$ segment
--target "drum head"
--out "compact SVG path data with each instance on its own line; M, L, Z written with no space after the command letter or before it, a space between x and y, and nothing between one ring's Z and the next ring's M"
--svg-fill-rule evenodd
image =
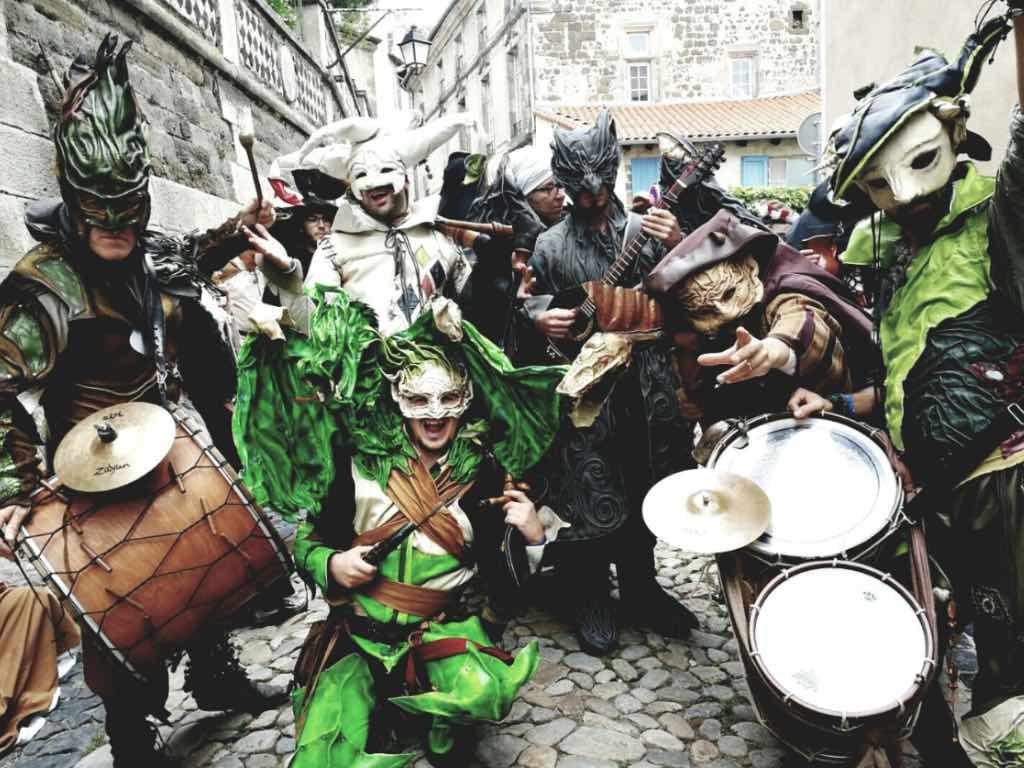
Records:
M752 550L774 558L818 559L840 555L869 541L887 527L902 498L901 488L883 450L860 429L845 420L817 418L800 421L787 417L772 417L749 428L746 442L734 434L727 437L711 457L710 466L745 476L757 483L769 497L772 507L771 522L766 534L749 546Z
M811 710L832 715L869 716L896 710L915 691L930 650L930 641L912 597L905 590L882 580L882 573L858 564L816 565L784 572L765 588L751 616L750 637L755 662L781 692Z

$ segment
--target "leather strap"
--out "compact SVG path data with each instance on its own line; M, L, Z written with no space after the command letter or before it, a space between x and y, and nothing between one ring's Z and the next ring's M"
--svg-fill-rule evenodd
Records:
M389 476L387 494L396 505L403 516L420 527L421 531L446 551L461 560L465 545L462 530L455 518L445 508L427 519L430 514L442 501L441 486L447 492L445 502L450 503L462 495L471 485L456 486L448 481L451 473L447 470L435 481L420 460L410 460L411 475L394 469Z
M451 592L397 582L383 577L379 577L362 589L362 594L403 613L427 618L435 616L445 608L451 596Z
M326 645L320 657L314 676L307 686L307 690L300 715L296 723L296 732L295 739L298 744L304 727L309 708L318 685L319 680L335 647L339 634L343 632L348 633L347 626L342 622L327 621L319 644L322 645L324 637L329 635Z
M371 546L388 538L399 530L410 518L399 509L394 516L378 527L362 533L353 540L352 546L367 545ZM470 485L460 485L450 482L450 469L446 469L435 482L438 495L446 504L450 504L463 495L468 489ZM429 526L424 526L425 530Z
M435 641L424 643L422 639L422 632L416 632L409 637L411 647L406 659L405 682L411 692L429 690L429 679L424 665L428 662L465 654L471 644L483 653L510 665L514 662L514 656L498 648L480 645L466 638L456 637L443 638Z

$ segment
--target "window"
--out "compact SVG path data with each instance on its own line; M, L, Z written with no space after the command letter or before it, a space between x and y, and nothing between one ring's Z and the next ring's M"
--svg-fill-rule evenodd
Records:
M812 158L804 156L798 157L785 157L771 158L769 162L769 185L773 187L793 186L809 186L815 184L814 165Z
M463 63L464 59L463 52L463 39L461 34L456 36L454 41L455 53L455 80L458 81L463 72Z
M446 89L445 84L445 76L443 64L443 60L437 62L438 86L438 96L439 98L443 97Z
M651 101L650 77L651 62L631 62L627 64L628 76L628 93L630 101L642 102Z
M808 31L809 26L808 21L809 11L806 5L802 2L797 2L792 5L789 12L789 27L791 32L802 33Z
M756 90L755 85L756 72L755 67L755 59L751 56L743 56L730 59L730 68L731 96L735 99L749 99L754 98Z
M488 36L486 9L486 2L481 2L476 12L476 17L478 36L478 51L483 52L486 48Z
M493 124L492 113L492 102L490 81L489 76L481 79L480 83L481 89L481 129L487 138L488 142L492 141Z
M629 101L638 102L646 102L653 101L653 77L654 67L652 59L653 55L652 34L651 30L626 30L625 35L625 42L623 52L625 62L626 84L626 97Z
M651 56L650 31L639 31L637 32L628 32L626 37L627 41L627 56L634 57L646 57Z
M648 194L650 187L657 185L660 175L660 160L656 157L633 158L630 163L631 189L632 195Z
M741 158L741 186L748 187L764 187L768 186L768 158L765 156L745 156Z
M508 85L509 91L509 121L510 129L509 138L514 139L522 132L521 113L519 100L520 88L520 73L518 49L514 48L507 54Z

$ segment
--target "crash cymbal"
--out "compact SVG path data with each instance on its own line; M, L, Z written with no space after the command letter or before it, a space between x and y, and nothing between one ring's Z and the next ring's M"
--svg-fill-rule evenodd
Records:
M649 529L659 538L672 545L689 552L706 554L726 552L744 547L758 538L769 528L771 505L768 497L756 483L737 474L707 469L693 469L668 476L654 485L647 494L643 503L643 518Z
M85 418L69 431L59 445L54 457L54 469L60 481L72 489L84 492L103 492L123 487L139 479L152 470L167 456L175 439L176 429L174 420L170 413L158 405L136 402L129 402L100 410Z

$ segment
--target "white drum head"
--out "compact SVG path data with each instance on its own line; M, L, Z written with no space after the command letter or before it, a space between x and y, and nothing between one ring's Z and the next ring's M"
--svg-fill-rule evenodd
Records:
M768 586L759 599L750 625L751 643L758 664L777 688L809 709L833 715L868 716L896 709L915 688L930 652L930 640L909 596L870 572L850 566L812 568L780 579Z
M748 443L734 439L715 452L709 464L716 469L732 472L750 478L763 489L771 501L772 517L768 531L749 548L767 556L810 560L838 556L855 549L886 529L901 500L902 492L884 451L861 430L838 420L817 418L800 421L790 418L776 418L752 427L748 434Z

